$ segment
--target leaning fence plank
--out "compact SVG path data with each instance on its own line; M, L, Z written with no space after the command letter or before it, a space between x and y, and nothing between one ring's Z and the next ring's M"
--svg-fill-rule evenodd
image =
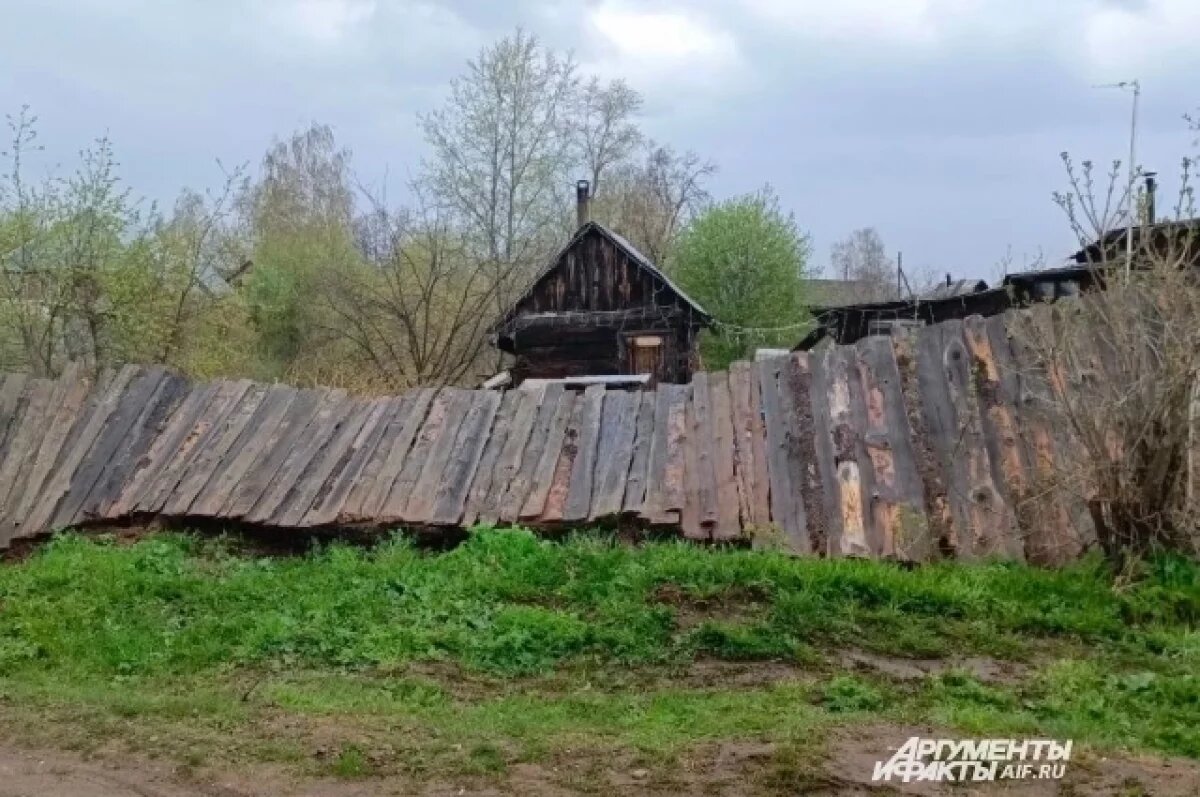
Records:
M561 384L551 384L536 389L543 391L542 399L527 442L521 455L520 465L515 471L500 503L499 520L506 523L516 522L534 484L535 476L541 461L543 451L565 390Z
M116 410L127 386L141 371L135 367L126 365L113 377L94 385L88 401L87 410L81 414L64 444L62 454L37 506L24 521L24 533L34 533L51 530L59 506L66 500L73 497L74 484L73 479L81 464L86 462L98 437L112 413ZM77 496L80 501L85 496Z
M163 506L162 514L181 517L188 515L194 501L207 484L219 475L223 466L227 464L226 456L237 441L264 399L267 389L265 385L250 385L242 396L214 426L204 441L197 446L197 453L189 470L180 481Z
M382 398L369 402L364 422L340 461L334 467L334 471L324 489L316 496L303 525L322 526L337 522L343 514L343 509L354 486L359 480L386 432L387 424L398 406L397 399Z
M481 511L487 507L488 496L499 477L499 463L507 442L514 429L514 420L523 396L530 395L524 391L509 390L503 393L495 418L473 477L464 504L461 522L464 527L474 526L479 520Z
M368 400L350 399L343 402L338 408L328 430L321 430L326 442L320 443L313 441L309 455L310 463L272 519L272 524L291 527L300 527L313 525L308 519L311 508L322 493L330 477L352 452L351 448L371 413L372 403Z
M411 394L411 398L395 415L378 450L384 456L372 478L373 465L369 462L360 490L357 486L348 497L345 513L348 518L361 518L365 520L374 520L380 518L394 486L406 466L414 443L433 407L439 391L432 388L422 388Z
M713 538L717 540L731 540L740 537L738 488L734 460L734 434L731 391L728 373L718 372L710 376L710 388L714 430L713 434L714 464L717 493L717 520L713 530Z
M491 525L497 523L505 513L504 503L511 484L521 468L527 445L531 444L531 438L540 410L545 403L544 398L545 388L533 390L508 391L510 395L515 397L515 406L513 418L494 467L494 472L486 493L477 504L473 501L473 513L478 522ZM519 506L514 506L511 511L514 516L519 510ZM519 500L525 499L523 493Z
M192 515L202 517L219 517L224 506L250 472L255 463L264 457L269 445L297 394L295 389L280 384L268 387L252 418L246 425L238 441L231 447L228 458L217 475L205 485L188 510Z
M579 435L576 441L577 448L572 467L569 489L561 519L567 522L579 521L588 518L594 488L601 419L606 389L601 384L588 387L583 395Z
M560 395L552 418L549 424L539 458L531 477L529 493L521 509L519 517L523 519L538 519L544 512L548 496L553 483L568 424L572 416L576 398L574 393L567 391Z
M694 467L694 474L690 472L688 478L697 502L695 508L700 525L708 530L715 526L717 519L717 489L713 446L715 435L715 426L712 416L710 374L698 371L693 377L691 410L693 414L689 428L690 444L689 465ZM709 536L710 532L706 531L704 536Z
M650 455L655 432L655 417L656 395L650 392L642 393L637 403L637 417L632 454L629 466L629 473L622 498L622 513L636 516L644 513L649 475Z
M222 511L227 518L237 520L248 518L258 504L272 488L278 487L281 482L280 472L294 449L303 438L306 430L321 405L322 392L314 389L304 389L296 392L282 420L263 444L262 452L250 468L245 479L239 483Z
M470 407L472 395L469 391L450 389L451 398L446 405L446 411L437 434L423 458L424 464L416 481L401 516L404 521L419 524L426 524L430 522L437 490L442 480L442 476L454 450L458 432Z
M495 391L476 391L470 407L461 425L461 429L436 491L433 503L433 511L430 522L440 525L456 525L462 519L469 490L482 457L500 405L500 397Z
M391 484L378 511L371 516L382 522L390 523L406 519L406 507L427 464L430 452L444 429L446 417L456 399L454 391L442 390L436 392L413 437L411 445L403 459L403 466Z
M634 454L640 398L640 394L621 391L609 391L604 398L599 445L597 451L596 483L588 516L589 520L618 516L621 512L626 486L631 477L631 464Z
M316 411L302 430L291 439L290 449L268 487L245 517L250 523L266 523L273 522L292 505L288 500L300 490L305 489L304 477L310 470L313 463L352 407L352 402L347 399L347 390L322 390Z

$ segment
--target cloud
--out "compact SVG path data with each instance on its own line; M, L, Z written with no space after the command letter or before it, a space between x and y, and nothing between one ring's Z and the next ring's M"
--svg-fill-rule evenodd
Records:
M739 58L737 42L732 35L717 28L693 8L646 11L625 3L605 1L591 8L586 20L586 28L598 35L601 45L594 65L600 71L617 74L647 83L709 82L716 76L736 68Z
M263 10L270 30L292 36L314 45L328 47L342 44L359 32L372 17L376 10L375 0L271 0Z

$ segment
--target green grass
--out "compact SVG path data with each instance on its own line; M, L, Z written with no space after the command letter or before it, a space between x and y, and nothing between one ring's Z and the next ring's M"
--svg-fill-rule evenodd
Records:
M338 545L283 559L248 555L230 541L166 534L129 545L65 534L25 561L0 567L0 722L89 717L90 732L118 731L157 744L186 733L190 750L244 738L256 724L280 715L359 729L322 756L319 770L343 777L368 777L383 759L486 776L578 744L664 759L713 741L756 738L806 752L830 727L867 720L926 721L976 734L1021 733L1055 736L1107 748L1129 747L1200 758L1200 566L1176 558L1149 562L1136 582L1115 589L1101 562L1092 559L1055 572L1002 563L904 568L883 562L795 559L777 553L711 549L676 543L624 546L593 536L548 543L524 532L483 530L449 553L424 553L399 538L371 550ZM835 663L846 647L899 658L995 657L1019 664L1020 677L985 684L964 669L941 669L921 679L897 679L880 672L846 672ZM305 758L303 739L256 740L262 758ZM781 664L788 669L770 678L752 676ZM725 682L731 666L751 679ZM371 744L387 746L387 756L370 755Z

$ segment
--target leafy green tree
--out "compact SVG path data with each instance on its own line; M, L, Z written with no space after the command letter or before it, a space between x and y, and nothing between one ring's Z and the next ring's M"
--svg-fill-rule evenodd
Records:
M797 331L777 329L801 322L806 317L800 301L802 281L806 271L810 249L808 236L799 229L793 216L780 208L777 196L769 186L756 193L735 198L716 204L699 214L682 233L674 256L672 272L685 290L704 306L720 323L702 342L703 365L710 370L723 369L733 360L749 356L757 346L787 346L795 342Z

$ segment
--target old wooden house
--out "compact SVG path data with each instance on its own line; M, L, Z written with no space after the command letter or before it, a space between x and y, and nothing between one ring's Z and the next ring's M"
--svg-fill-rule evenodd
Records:
M697 365L696 346L699 330L712 324L711 317L626 239L588 217L588 185L582 180L577 188L579 228L570 240L492 328L494 345L515 357L510 372L514 385L526 379L558 379L572 377L649 374L649 382L688 382Z

